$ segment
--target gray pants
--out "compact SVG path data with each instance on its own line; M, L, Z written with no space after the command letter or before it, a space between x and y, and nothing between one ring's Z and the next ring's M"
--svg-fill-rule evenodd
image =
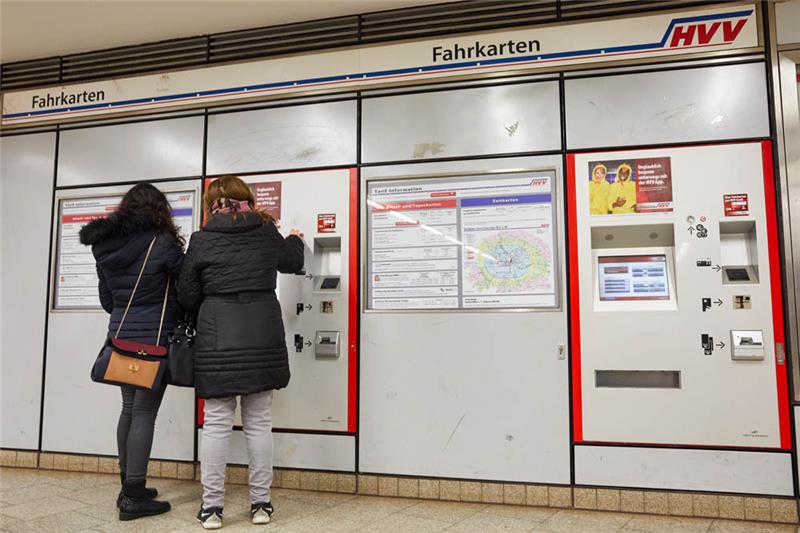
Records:
M121 386L122 400L122 408L117 427L117 436L120 470L127 481L136 482L145 481L153 441L155 420L166 388L166 382L155 390L144 390L125 385Z
M230 434L233 426L236 404L236 397L205 399L202 440L200 452L201 470L201 480L203 487L203 508L224 507L224 485ZM242 423L248 449L249 465L249 490L251 503L269 502L271 485L273 478L273 451L271 411L273 392L270 390L241 397Z

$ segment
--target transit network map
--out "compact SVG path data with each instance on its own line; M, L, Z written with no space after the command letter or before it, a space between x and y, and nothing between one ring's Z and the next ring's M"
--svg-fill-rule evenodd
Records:
M405 180L401 182L375 182L368 185L369 234L368 289L368 307L376 309L516 308L557 306L554 246L553 172L520 173L489 176Z
M505 293L513 293L523 291L532 291L543 288L550 288L550 275L552 267L549 246L540 239L530 234L522 232L506 232L489 236L474 245L475 250L467 251L467 264L464 275L465 285L470 288L465 290L481 293L492 292Z

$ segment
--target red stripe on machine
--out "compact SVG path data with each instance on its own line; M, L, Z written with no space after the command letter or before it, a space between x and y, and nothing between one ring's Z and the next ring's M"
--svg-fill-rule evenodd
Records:
M788 379L785 360L781 364L777 358L779 344L785 347L780 254L778 239L777 212L773 167L772 142L767 140L761 142L764 183L765 203L772 303L775 362L777 385L777 394L781 449L791 449L791 435L788 388Z
M578 246L577 227L577 206L575 159L575 154L567 154L566 172L567 182L568 229L569 271L570 308L569 310L571 329L572 390L573 410L573 442L583 442L582 407L582 389L580 347L580 307Z
M349 284L348 288L349 296L348 331L348 432L353 433L357 431L357 404L358 334L358 258L358 185L359 173L357 168L350 168L350 211L349 216L350 220L349 239Z

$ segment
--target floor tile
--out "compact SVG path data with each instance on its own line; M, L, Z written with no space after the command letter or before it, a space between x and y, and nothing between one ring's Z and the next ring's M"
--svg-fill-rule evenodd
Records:
M104 501L92 504L85 504L80 508L80 512L109 521L117 520L118 516L118 510L116 506L116 496L115 496Z
M62 494L63 496L86 504L97 504L110 501L116 502L119 492L119 488L106 485L102 486L70 491L62 488L68 492Z
M0 514L0 531L11 533L27 533L27 524L25 521Z
M284 528L287 533L311 533L324 531L334 533L345 533L354 532L364 527L370 527L368 526L376 520L356 520L343 517L337 517L325 516L318 514L314 514L309 516L303 517L285 524Z
M795 533L800 532L800 528L796 525L782 524L776 524L736 521L733 520L716 520L710 525L709 533Z
M711 525L713 519L680 517L648 516L641 515L639 516L634 516L624 528L624 532L665 533L703 533L707 531Z
M5 491L23 488L39 483L41 477L39 472L33 470L10 468L0 468L0 491L5 492Z
M797 526L718 519L659 516L477 503L466 503L328 493L276 488L271 496L277 511L268 526L253 526L249 520L249 492L245 485L228 485L226 489L224 533L344 533L351 532L400 533L436 533L442 531L469 533L513 532L548 533L799 533ZM152 479L148 484L159 489L160 498L171 502L174 508L168 514L127 522L119 522L115 503L120 481L116 475L24 470L0 467L0 530L11 533L88 532L126 533L201 532L195 517L200 504L202 491L199 482L161 479Z
M556 509L548 508L528 507L504 505L490 505L480 512L482 514L500 516L512 518L516 518L534 522L541 522L550 518L560 511Z
M118 475L108 474L84 473L53 471L41 472L43 480L48 483L58 485L69 489L76 490L86 489L106 485L110 486L115 485L119 491L120 485L120 479Z
M52 515L76 510L83 507L83 503L60 496L52 496L45 498L3 508L1 512L5 515L27 521Z
M176 518L168 514L128 521L119 521L111 522L91 528L105 533L162 533L166 531L192 531L196 533L203 531L199 524L193 524Z
M488 515L480 513L455 524L446 530L449 533L484 533L488 531L506 531L516 533L526 533L536 526L537 522L504 516L492 515Z
M397 513L362 528L357 531L362 532L399 533L437 533L445 530L452 525L451 523L405 514Z
M606 533L617 532L630 521L631 515L619 513L611 513L588 511L562 510L550 518L540 523L539 528L556 533Z
M69 511L34 520L21 522L22 525L10 530L16 533L62 533L66 531L72 532L80 530L93 528L107 523L106 518L99 518L88 515L78 511ZM5 527L4 521L0 527Z
M368 512L383 516L395 513L421 503L420 501L416 500L396 498L385 498L373 496L360 496L337 505L338 509L345 510L349 512Z
M341 504L357 498L355 494L345 494L287 489L273 489L273 493L274 497L281 497L310 504L324 506L328 507Z
M277 523L284 524L324 511L329 508L290 500L273 499L275 507L275 513L272 520Z
M40 481L29 486L11 489L5 489L0 492L0 501L5 507L25 503L32 500L39 500L46 497L55 496L70 492L67 488Z
M488 506L483 504L431 501L425 501L408 507L401 511L402 514L435 520L454 524L485 510Z

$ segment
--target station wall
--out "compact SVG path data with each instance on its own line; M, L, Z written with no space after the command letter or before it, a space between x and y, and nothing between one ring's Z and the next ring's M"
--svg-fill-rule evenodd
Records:
M498 481L636 487L779 495L795 494L791 450L769 445L740 451L706 444L673 449L670 442L654 451L632 445L576 446L570 333L580 322L570 304L570 268L578 258L568 242L568 157L594 151L657 147L669 156L672 144L701 147L736 142L758 143L770 139L767 70L762 58L746 56L727 59L497 79L474 86L467 82L393 91L353 93L329 101L293 102L187 112L185 116L57 128L57 132L8 135L2 139L2 256L0 263L2 314L2 419L0 447L115 456L114 430L119 400L115 389L91 383L87 374L106 327L104 312L54 309L53 296L59 200L121 193L139 181L153 181L165 191L195 191L194 221L200 223L199 200L205 178L231 173L278 173L354 168L358 171L356 199L358 247L351 253L358 266L358 357L357 426L353 432L287 431L276 434L276 465L308 469ZM382 311L368 308L365 278L369 253L366 191L372 183L453 176L504 176L510 172L552 171L556 244L552 267L557 281L557 306L551 309ZM194 461L203 436L191 390L171 388L159 415L153 458ZM228 460L246 462L242 435L236 433ZM703 178L718 184L727 178L711 169ZM731 476L731 464L752 476ZM613 468L628 461L637 468Z

